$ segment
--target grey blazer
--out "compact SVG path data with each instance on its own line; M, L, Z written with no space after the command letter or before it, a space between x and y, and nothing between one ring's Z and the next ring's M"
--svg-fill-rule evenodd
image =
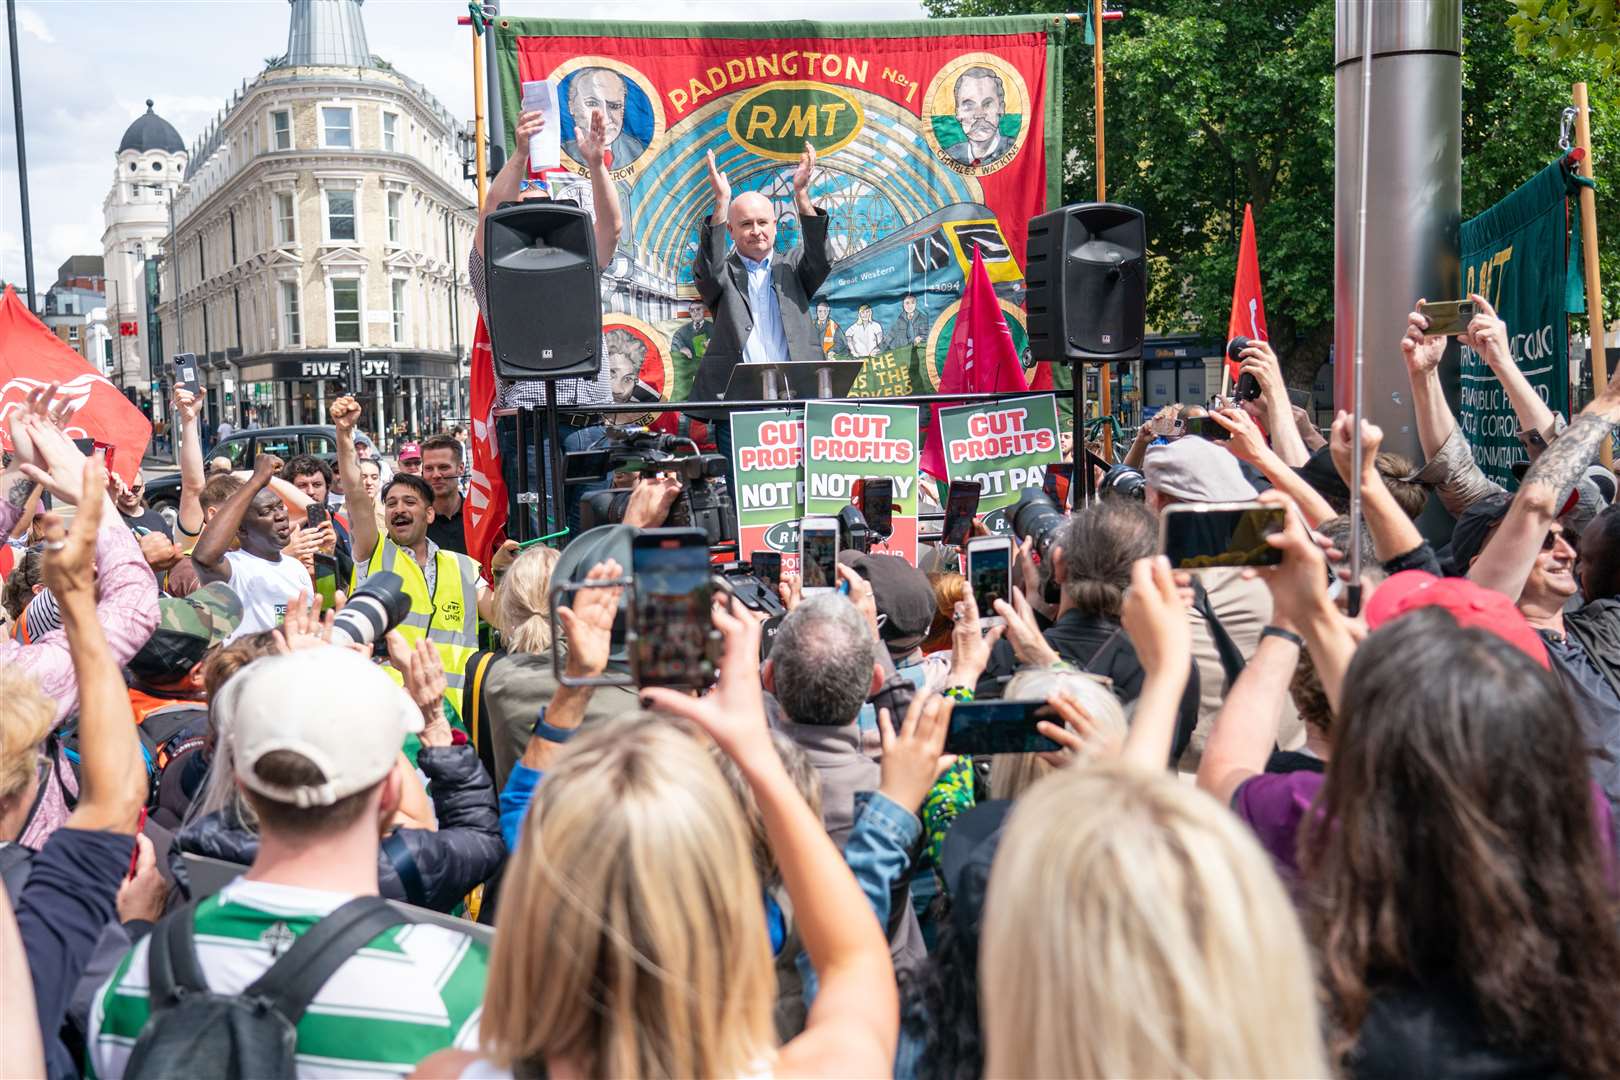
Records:
M745 268L736 250L727 251L727 232L705 217L701 227L699 246L693 262L693 280L701 298L714 314L713 329L691 390L691 400L717 400L723 395L734 367L741 361L743 346L753 328ZM785 254L773 253L770 265L791 362L821 359L821 335L810 312L810 300L829 274L826 242L829 219L825 211L818 210L814 215L800 215L803 240L799 247Z

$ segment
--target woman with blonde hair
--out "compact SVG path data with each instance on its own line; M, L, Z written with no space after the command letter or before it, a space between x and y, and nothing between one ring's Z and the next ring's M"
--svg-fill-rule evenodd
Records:
M479 1078L536 1076L621 1077L887 1075L895 1049L897 1002L888 944L876 919L849 917L867 903L821 823L801 798L770 739L757 667L760 631L754 618L716 606L714 618L727 639L720 683L702 699L659 688L642 691L653 706L698 724L730 756L751 787L820 985L803 1034L777 1049L772 1020L775 985L759 882L744 821L720 771L703 746L667 719L615 722L576 737L556 759L539 787L505 878L480 1032L482 1054L443 1050L420 1064L417 1075Z
M996 799L1015 799L1071 756L1092 760L1110 759L1118 755L1128 731L1125 712L1105 678L1069 669L1045 667L1021 669L1008 683L1002 694L1005 701L1059 700L1054 704L1065 722L1053 725L1059 730L1045 732L1057 738L1066 750L1060 754L996 754L990 761L990 794Z
M980 958L981 997L989 1077L1112 1076L1193 1077L1327 1076L1313 976L1298 918L1266 855L1240 823L1206 795L1163 774L1099 762L1086 768L1060 770L1033 786L1015 806L999 841L990 875Z

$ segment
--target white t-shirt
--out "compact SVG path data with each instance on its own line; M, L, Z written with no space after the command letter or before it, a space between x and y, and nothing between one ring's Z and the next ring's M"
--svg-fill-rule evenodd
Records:
M314 594L314 588L309 575L301 562L284 554L274 563L240 550L227 551L224 556L231 569L228 585L242 601L243 617L236 631L227 639L227 643L247 634L280 627L289 601L301 594Z

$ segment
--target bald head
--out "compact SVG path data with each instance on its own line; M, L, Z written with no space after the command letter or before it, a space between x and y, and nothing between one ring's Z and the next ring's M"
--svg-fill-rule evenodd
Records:
M728 209L727 224L733 243L743 256L757 261L767 258L774 245L776 227L774 209L769 199L757 192L744 192L733 197Z

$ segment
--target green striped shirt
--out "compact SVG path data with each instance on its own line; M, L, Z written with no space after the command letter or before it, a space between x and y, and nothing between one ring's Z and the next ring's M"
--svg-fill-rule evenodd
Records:
M433 925L416 924L391 928L349 958L319 991L297 1026L297 1065L299 1078L406 1076L422 1058L444 1047L476 1048L487 963L485 947L460 933ZM199 960L212 991L238 994L264 973L293 940L351 897L345 894L238 879L197 907L195 937ZM122 1076L136 1038L149 1017L147 938L138 943L95 997L91 1011L87 1075L107 1080Z

